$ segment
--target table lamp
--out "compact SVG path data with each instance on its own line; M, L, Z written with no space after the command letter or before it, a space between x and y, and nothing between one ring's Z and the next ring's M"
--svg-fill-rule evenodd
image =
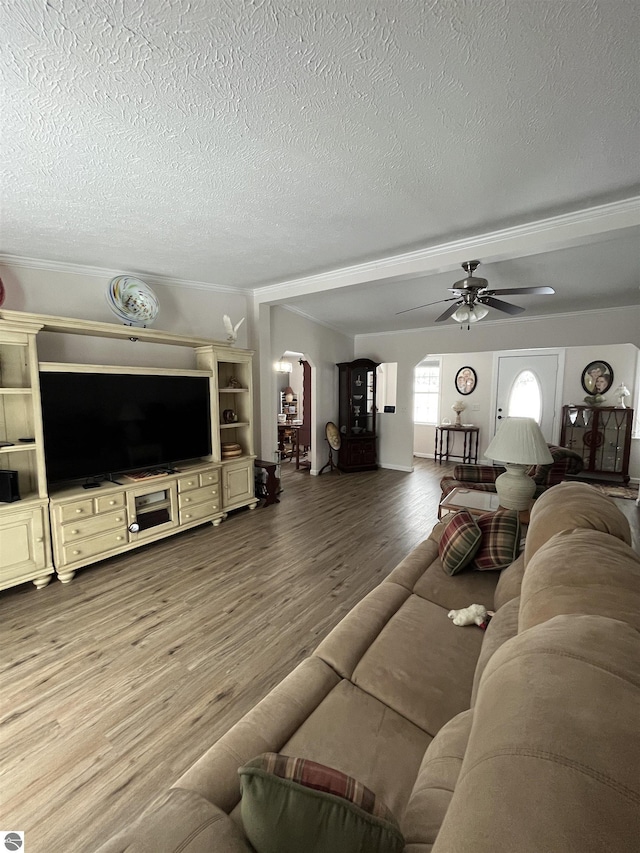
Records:
M528 509L535 492L536 485L534 481L526 472L532 465L553 463L553 459L537 422L533 418L509 417L504 420L486 450L484 456L505 465L506 471L497 478L495 483L500 505L506 509L523 510Z

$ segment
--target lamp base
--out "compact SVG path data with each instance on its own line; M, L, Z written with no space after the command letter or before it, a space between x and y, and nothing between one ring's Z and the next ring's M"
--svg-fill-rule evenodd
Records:
M502 507L519 511L529 509L535 492L536 485L532 478L526 474L530 465L511 463L504 463L507 470L496 479L495 483L500 505Z

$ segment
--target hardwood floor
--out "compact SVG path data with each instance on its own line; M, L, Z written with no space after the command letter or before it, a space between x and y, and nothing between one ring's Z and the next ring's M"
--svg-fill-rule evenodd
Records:
M420 459L414 474L386 471L313 477L284 463L281 504L237 512L216 529L209 525L79 571L70 585L53 582L40 592L29 584L0 593L0 627L2 642L0 828L25 830L28 853L46 853L63 849L60 839L71 839L69 851L92 851L173 782L212 743L303 659L357 601L376 585L430 531L436 521L440 478L448 469Z
M0 628L2 643L0 719L0 828L25 830L28 853L50 853L54 850L91 851L130 820L189 767L198 756L304 658L356 602L375 586L431 529L436 520L440 477L454 467L417 459L414 474L386 471L315 477L284 463L281 504L236 513L216 529L208 525L82 570L68 586L55 581L39 592L30 584L0 593ZM619 501L634 521L635 544L638 549L638 510L632 501Z

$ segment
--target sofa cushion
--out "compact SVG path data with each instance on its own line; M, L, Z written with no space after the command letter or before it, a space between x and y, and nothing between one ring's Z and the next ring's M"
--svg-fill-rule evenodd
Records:
M546 621L557 615L573 613L602 615L626 622L640 631L640 557L628 544L599 531L578 529L558 533L539 549L528 565L523 579L519 618L521 631Z
M308 717L291 738L279 750L285 754L301 756L336 769L355 778L376 793L391 810L394 815L400 816L406 807L420 764L431 738L427 733L371 695L344 679Z
M473 711L467 710L459 714L447 723L437 734L427 749L402 820L402 828L406 844L433 844L436 838L454 792L470 734L473 717Z
M494 609L496 612L509 601L520 596L522 581L524 574L524 553L521 553L508 567L501 571L495 590L494 599Z
M350 678L354 669L368 648L389 620L411 594L406 588L393 582L384 582L376 587L349 612L316 648L314 655L325 661L343 678Z
M631 545L631 535L628 521L612 500L588 484L576 482L565 482L548 489L533 505L525 543L525 567L539 548L559 531L583 528L603 531Z
M438 538L431 536L416 546L391 572L385 580L397 584L412 592L415 583L435 560L439 561L438 550L438 542L445 525L440 522L434 529L438 528Z
M241 812L243 827L257 853L334 853L338 850L348 853L366 850L372 853L399 853L405 844L394 816L373 792L353 778L334 769L309 760L267 752L240 768L242 795Z
M476 853L561 851L565 853L595 853L636 850L640 831L640 738L637 725L640 718L640 634L625 623L599 616L562 615L522 633L500 646L489 662L480 683L471 734L454 794L433 848L433 853L472 850Z
M434 603L447 610L464 608L475 602L483 604L487 609L492 609L496 585L499 577L498 573L492 572L475 572L468 569L453 576L447 575L438 557L426 570L414 585L413 592L418 596Z
M443 569L449 574L453 575L460 571L471 562L481 543L481 532L473 516L466 510L461 510L453 515L447 523L439 542L439 555Z
M480 653L475 670L471 698L471 708L475 704L479 683L485 668L492 656L503 643L517 635L518 631L520 598L518 597L509 601L495 613L485 632Z
M240 787L237 773L238 767L256 755L266 751L280 751L283 745L340 681L339 676L325 663L314 655L303 661L282 681L201 756L176 782L176 787L194 791L229 813L240 800Z
M477 626L456 627L447 616L448 611L413 594L389 621L362 658L351 677L354 683L427 732L434 734L451 718L469 706L473 676L484 633Z
M503 569L510 565L517 556L520 549L520 524L518 511L506 509L500 509L493 512L486 513L477 518L477 524L481 532L481 542L471 562L471 567L479 571Z

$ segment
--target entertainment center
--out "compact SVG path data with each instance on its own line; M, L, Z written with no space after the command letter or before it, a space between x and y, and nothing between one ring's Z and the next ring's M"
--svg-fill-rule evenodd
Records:
M63 584L70 581L78 568L208 522L217 527L230 511L244 506L255 507L253 464L252 353L225 343L141 328L0 310L0 589L31 581L39 588L47 585L55 571ZM140 341L191 348L194 354L195 369L134 367L38 362L37 337L42 331ZM225 423L222 413L232 409L235 421ZM225 446L234 446L233 458L226 458Z

